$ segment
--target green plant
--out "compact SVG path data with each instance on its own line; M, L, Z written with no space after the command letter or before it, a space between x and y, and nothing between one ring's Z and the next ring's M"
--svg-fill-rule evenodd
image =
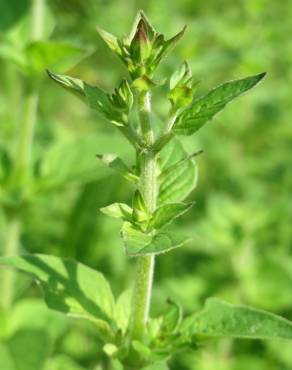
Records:
M206 338L221 336L267 339L277 338L292 339L292 324L284 319L267 312L248 307L232 305L213 298L209 300L201 312L185 317L179 304L169 300L169 309L159 318L150 318L149 313L155 256L183 246L187 238L174 234L170 227L171 222L190 208L193 204L183 202L196 185L197 169L194 158L197 153L187 154L176 136L194 134L235 98L255 86L264 77L264 73L225 83L202 97L195 97L196 87L188 64L184 63L169 79L168 97L170 108L167 122L162 126L151 111L151 95L153 89L163 83L154 81L154 71L183 35L185 29L169 40L165 40L163 35L157 33L143 13L139 12L129 37L118 40L112 35L99 29L100 35L127 67L131 81L124 79L113 94L107 94L101 89L74 78L49 72L50 77L67 90L76 95L103 116L125 135L137 153L135 166L128 166L117 156L110 154L99 154L97 158L121 174L135 186L132 206L118 202L101 209L103 213L123 220L122 235L126 253L136 259L137 269L133 291L126 291L115 301L109 285L102 274L74 261L43 255L22 256L2 258L0 263L32 274L42 287L48 307L68 314L89 320L95 325L105 353L122 364L125 369L141 369L148 366L167 368L166 362L175 352L195 348L198 343Z

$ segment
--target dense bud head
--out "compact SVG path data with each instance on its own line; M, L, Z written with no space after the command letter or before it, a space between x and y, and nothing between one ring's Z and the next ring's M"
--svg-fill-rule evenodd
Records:
M155 71L158 66L163 59L172 49L183 35L185 30L185 28L172 38L166 41L164 36L156 31L149 21L143 11L139 11L134 23L131 31L128 37L124 37L119 40L114 36L98 28L98 31L100 35L106 43L119 57L127 67L132 80L143 77L152 78Z

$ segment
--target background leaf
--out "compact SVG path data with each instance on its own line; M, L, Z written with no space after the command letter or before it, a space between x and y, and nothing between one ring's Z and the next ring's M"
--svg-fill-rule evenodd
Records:
M68 43L52 41L33 41L26 47L25 52L27 60L27 68L31 71L35 73L44 73L46 69L51 69L65 71L71 68L82 60L89 53L80 47L69 44Z

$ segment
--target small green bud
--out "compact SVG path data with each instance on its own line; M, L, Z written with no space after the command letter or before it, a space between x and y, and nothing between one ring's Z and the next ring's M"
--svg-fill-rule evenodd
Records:
M144 91L148 91L153 88L157 86L157 84L151 79L145 75L134 80L132 84L133 88L134 88L141 92Z
M194 94L194 87L191 70L187 62L184 62L177 71L174 72L170 79L169 85L170 89L169 94L168 92L168 97L174 110L177 110L184 107L188 105L192 102Z
M132 107L134 99L132 92L128 83L126 79L123 79L121 83L118 88L116 88L114 92L110 97L110 99L114 107L118 109L124 110L128 112L129 112Z
M143 19L141 19L138 24L136 32L131 42L130 46L130 50L133 61L137 63L142 63L148 59L151 53L151 42L147 33L147 29Z
M132 217L135 222L143 222L148 220L147 208L146 207L145 202L139 190L136 190L136 191L133 197L132 207L133 209Z
M110 49L114 51L126 66L132 79L135 80L145 75L146 76L151 79L156 69L160 63L173 48L183 35L185 31L186 27L185 27L176 35L169 40L165 40L164 36L156 31L149 21L143 11L139 11L129 36L118 39L113 35L99 28L96 29Z

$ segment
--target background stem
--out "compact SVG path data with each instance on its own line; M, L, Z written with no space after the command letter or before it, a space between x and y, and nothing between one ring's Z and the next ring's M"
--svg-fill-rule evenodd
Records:
M37 114L38 102L38 84L31 85L27 79L26 94L24 100L23 119L19 125L19 139L17 144L14 162L14 169L12 175L12 188L22 193L26 191L25 187L29 185L28 180L31 174L31 155ZM18 253L21 228L20 204L18 208L14 209L12 217L8 211L7 220L7 231L6 235L3 255L6 256L16 255ZM31 40L35 41L42 38L45 12L45 0L33 0L31 11ZM14 281L15 273L11 270L5 269L2 274L1 290L2 300L2 304L5 309L9 309L12 304L14 296Z
M17 254L19 241L20 229L20 220L16 216L10 217L7 227L4 254L3 256L6 257ZM2 297L1 297L3 308L8 310L11 306L13 300L14 284L14 271L11 269L4 269L2 277Z
M132 304L132 323L131 327L132 333L132 338L142 339L145 331L145 326L148 320L150 307L154 269L154 255L146 256L137 257L135 283ZM157 201L157 192L156 157L151 151L145 150L145 152L139 153L140 169L140 191L146 205L147 211L151 213L156 209ZM139 114L142 134L144 142L147 146L153 144L154 140L153 132L151 127L150 114L151 110L150 97L150 93L144 93L144 92L139 95L138 100Z

